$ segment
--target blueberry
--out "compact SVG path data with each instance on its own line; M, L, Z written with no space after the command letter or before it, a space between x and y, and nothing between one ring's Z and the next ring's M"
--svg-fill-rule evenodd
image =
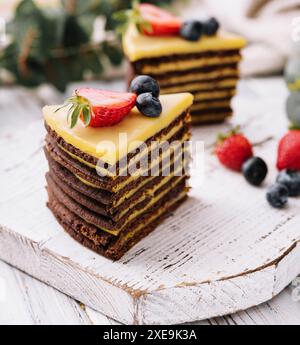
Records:
M216 18L210 18L204 22L203 25L203 31L205 35L212 36L216 34L220 27L220 25Z
M281 172L280 172L277 178L277 182L282 184L286 186L289 192L289 196L292 197L296 197L300 196L300 172L298 171L289 170L285 170Z
M201 37L203 33L203 24L201 21L193 20L192 21L188 21L183 24L180 30L180 34L183 39L190 41L198 41Z
M138 95L145 93L152 93L153 97L158 97L160 93L160 88L156 80L149 76L145 75L141 75L132 80L130 87L130 92L134 93Z
M258 157L253 157L249 159L243 164L242 171L244 176L249 183L255 186L258 186L262 184L266 177L268 172L268 168L267 165L264 160Z
M158 117L161 115L162 111L162 106L160 100L152 95L151 93L146 93L139 95L137 98L136 105L139 111L144 115L148 117Z
M280 183L276 183L271 187L269 188L266 196L267 200L272 207L277 208L282 208L287 204L288 200L289 192L288 188L284 185Z

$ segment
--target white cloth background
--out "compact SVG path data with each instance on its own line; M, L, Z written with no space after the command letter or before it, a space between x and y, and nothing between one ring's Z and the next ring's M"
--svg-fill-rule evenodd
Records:
M292 24L298 18L298 31L300 32L300 0L190 0L183 5L181 10L187 18L196 17L204 12L217 17L221 22L224 28L233 32L243 35L248 40L248 45L243 52L244 60L241 66L243 75L256 75L276 73L281 72L292 50L293 42L293 30L297 30Z

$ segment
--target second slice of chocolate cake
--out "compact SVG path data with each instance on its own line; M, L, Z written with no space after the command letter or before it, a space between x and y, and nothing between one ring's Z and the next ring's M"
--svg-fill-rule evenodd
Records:
M197 124L221 122L232 115L231 101L236 93L237 85L239 78L239 63L241 59L240 50L247 44L243 38L222 31L213 37L204 36L194 42L187 41L178 36L147 36L137 30L132 24L124 35L123 44L124 50L130 64L128 76L128 82L137 75L147 74L156 79L160 86L162 94L166 94L182 92L191 92L195 99L191 109L192 121Z
M99 128L86 127L81 123L71 129L67 120L68 108L57 111L57 106L48 106L43 109L47 132L45 152L49 165L49 171L46 176L49 199L48 206L64 229L75 239L87 247L111 259L118 259L136 243L152 231L172 211L187 197L188 164L189 158L187 143L191 137L189 109L193 102L193 96L187 93L182 94L160 96L163 112L159 118L151 118L142 116L135 107L124 120L115 126Z

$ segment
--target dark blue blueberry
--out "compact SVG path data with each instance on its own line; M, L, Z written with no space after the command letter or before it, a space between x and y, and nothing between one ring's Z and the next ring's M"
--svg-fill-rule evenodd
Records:
M151 93L154 97L158 97L160 93L160 88L156 80L149 76L145 75L141 75L132 80L130 87L130 92L134 93L138 95L145 93Z
M220 27L220 25L216 18L208 18L203 24L203 33L206 35L211 36L215 35L218 31Z
M289 170L285 170L281 172L280 172L277 178L277 182L282 184L286 186L289 192L289 196L292 197L296 197L300 196L300 172L298 171Z
M139 95L137 98L136 105L139 111L144 115L148 117L158 117L161 115L162 111L162 106L160 100L152 95L151 93L146 93Z
M277 208L284 208L284 207L287 203L288 202L289 192L288 188L284 185L279 183L275 183L272 187L269 188L266 196L267 200L272 207Z
M188 21L183 24L180 31L180 36L186 40L191 41L198 41L201 37L203 33L203 23L200 21L194 20L190 20L192 21Z
M267 165L264 160L258 157L253 157L249 159L243 164L242 171L245 178L251 185L258 186L262 184L266 177L268 172L268 168Z

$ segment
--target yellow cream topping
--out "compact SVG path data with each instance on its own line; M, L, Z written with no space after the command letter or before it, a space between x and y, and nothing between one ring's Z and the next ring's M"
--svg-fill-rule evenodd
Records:
M137 149L144 142L166 127L188 108L193 104L193 96L188 93L180 93L182 94L165 95L160 97L163 109L161 116L157 118L151 118L143 116L135 107L131 112L122 122L115 126L97 128L85 127L80 121L72 130L67 121L67 115L68 109L62 109L57 112L55 112L59 106L46 106L43 110L45 120L49 127L67 142L81 151L90 155L108 164L113 165L119 160L127 156L128 153Z
M230 34L225 32L221 32L217 35L213 37L203 37L197 42L190 42L179 37L180 36L172 37L151 37L143 35L137 31L136 26L130 26L123 38L123 46L125 53L131 62L133 62L145 58L150 58L173 55L174 54L188 54L209 51L232 50L241 49L247 44L244 38Z

